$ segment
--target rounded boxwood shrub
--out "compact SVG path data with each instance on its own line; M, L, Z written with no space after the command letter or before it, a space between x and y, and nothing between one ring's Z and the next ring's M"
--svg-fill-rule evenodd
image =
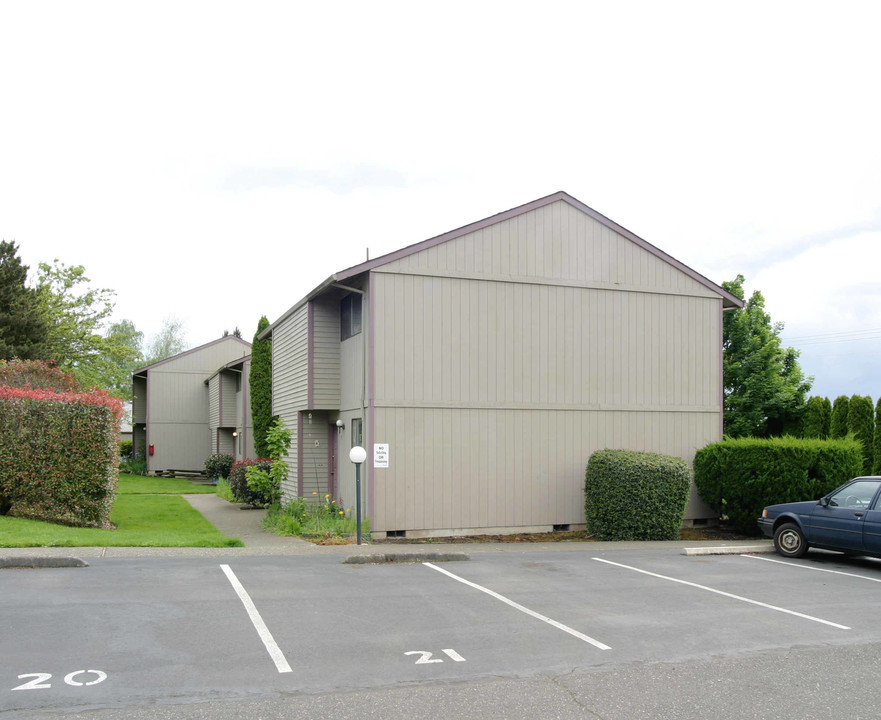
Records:
M236 502L252 505L256 507L264 507L268 505L271 499L266 497L263 493L256 491L249 486L246 475L247 467L255 466L264 471L269 472L272 460L264 457L256 460L252 459L247 459L235 462L232 467L229 476L230 489Z
M213 480L219 478L228 478L235 459L232 454L222 453L218 453L209 456L205 461L205 472L208 478Z
M599 540L672 540L678 538L693 472L682 458L652 453L608 449L595 452L590 458L586 470L585 493L585 512L587 529Z

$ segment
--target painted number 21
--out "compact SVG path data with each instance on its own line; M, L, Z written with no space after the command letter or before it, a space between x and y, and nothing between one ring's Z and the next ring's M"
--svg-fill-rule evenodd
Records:
M91 686L103 682L108 677L105 672L98 670L79 670L68 674L64 677L64 681L67 685L74 686ZM48 673L31 673L19 675L18 679L32 678L32 679L12 689L13 691L22 690L30 690L47 689L51 688L51 683L45 681L52 679L52 674ZM76 678L83 675L90 676L81 681Z
M443 658L432 658L433 653L428 651L410 651L403 654L408 655L419 655L420 657L414 664L420 664L443 663ZM453 649L443 649L442 652L446 654L449 658L456 662L465 662L465 658L460 655Z

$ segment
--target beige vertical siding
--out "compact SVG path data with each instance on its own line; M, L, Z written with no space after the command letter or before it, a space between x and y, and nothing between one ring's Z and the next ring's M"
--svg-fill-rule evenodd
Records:
M328 447L329 425L327 413L314 411L305 413L302 426L303 440L303 459L302 463L303 475L303 495L308 500L321 500L327 491L328 479Z
M340 308L339 299L335 294L317 299L312 303L313 345L311 352L313 356L313 374L312 378L313 390L312 409L337 409L340 405Z
M399 259L378 269L384 272L470 277L475 276L527 282L549 282L556 285L568 284L717 297L711 290L664 260L642 248L565 202L560 201Z
M308 391L308 380L307 376L308 364L308 307L304 305L277 327L273 330L272 353L273 403L273 413L282 417L289 426L294 427L297 410L307 407Z
M443 530L543 526L582 523L584 469L592 451L608 447L662 452L692 460L695 449L720 438L721 357L720 296L672 265L561 201L381 266L374 271L375 441L390 443L391 467L372 470L375 503L372 519L374 530Z
M141 377L134 377L133 381L132 420L133 424L142 424L146 423L147 417L147 381Z
M719 299L485 281L403 275L379 275L376 283L375 400L377 405L429 404L450 407L505 406L509 407L574 409L718 411L719 401Z
M293 440L289 454L286 458L289 468L289 479L283 489L284 495L293 497L297 495L298 442L297 435L299 410L306 408L308 399L308 306L304 305L273 330L272 353L273 414L278 415L292 433Z
M249 354L250 347L236 338L231 337L203 346L152 366L148 369L147 397L148 416L147 441L156 448L148 466L151 471L170 469L199 470L203 468L205 459L211 452L212 442L209 420L209 389L205 382L219 367Z
M697 449L718 438L713 430L718 418L712 413L575 411L420 408L384 408L376 410L377 441L390 443L391 457L389 469L373 469L376 500L371 519L375 530L443 530L529 527L584 523L583 487L586 462L592 452L605 448L628 448L691 458Z
M220 391L221 385L220 376L219 374L210 378L208 384L208 417L209 427L213 430L221 425L220 404Z
M220 394L221 392L220 405L221 413L219 425L223 427L237 427L239 418L237 398L236 395L237 373L233 371L224 371L219 373L220 383Z

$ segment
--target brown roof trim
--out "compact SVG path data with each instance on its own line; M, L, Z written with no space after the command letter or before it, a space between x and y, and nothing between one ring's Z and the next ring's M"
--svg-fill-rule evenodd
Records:
M230 340L235 340L245 345L250 348L252 344L244 340L233 335L229 335L185 351L176 355L169 357L133 371L131 375L136 375L182 357L199 351L222 342Z
M668 263L722 297L724 308L744 307L743 301L702 275L613 221L563 191L559 191L552 194L473 223L351 267L335 274L334 279L341 281L448 241L557 202L562 201L583 212L597 221L633 242L645 250Z
M288 318L306 303L321 294L336 281L335 276L331 276L298 301L280 316L280 317L261 332L258 338L262 340L272 337L272 332L274 328Z
M210 380L225 370L232 369L238 372L243 372L245 368L236 369L236 365L243 365L251 360L251 354L246 355L228 362L222 366L204 381L205 384L208 384Z

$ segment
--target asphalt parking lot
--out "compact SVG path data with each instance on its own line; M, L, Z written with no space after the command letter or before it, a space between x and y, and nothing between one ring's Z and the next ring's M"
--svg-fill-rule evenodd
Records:
M82 711L84 717L204 717L223 717L216 703L242 717L395 717L400 713L383 705L383 698L434 696L439 708L422 716L456 713L456 703L474 693L511 702L521 692L519 704L471 713L476 717L664 717L659 691L641 698L633 673L673 673L681 685L697 667L713 675L732 663L751 676L766 664L777 669L788 659L814 652L820 679L831 657L874 680L880 643L877 607L881 591L881 561L818 553L793 562L770 555L684 556L680 547L618 550L586 545L577 552L474 553L465 562L344 564L341 557L109 558L90 560L90 567L0 571L3 630L0 642L0 718L21 719ZM860 717L858 713L835 715L834 688L815 687L827 710L815 717ZM764 671L750 680L752 700L775 685ZM529 703L545 694L547 699L538 715ZM693 692L694 680L681 687L683 699ZM811 684L807 667L793 676ZM363 704L341 709L343 698ZM374 716L366 708L386 708Z

